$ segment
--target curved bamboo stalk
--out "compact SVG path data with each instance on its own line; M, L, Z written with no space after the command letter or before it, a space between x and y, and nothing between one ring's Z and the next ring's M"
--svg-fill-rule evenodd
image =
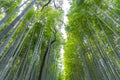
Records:
M46 58L50 52L52 44L56 41L56 32L57 31L53 32L54 38L53 40L48 42L48 45L44 54L43 58L40 69L39 76L38 80L41 80L42 79L42 75L45 64L47 58Z

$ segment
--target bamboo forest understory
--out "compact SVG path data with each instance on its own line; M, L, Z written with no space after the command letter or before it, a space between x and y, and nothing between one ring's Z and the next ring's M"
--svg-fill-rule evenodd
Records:
M0 0L0 80L120 80L120 0Z

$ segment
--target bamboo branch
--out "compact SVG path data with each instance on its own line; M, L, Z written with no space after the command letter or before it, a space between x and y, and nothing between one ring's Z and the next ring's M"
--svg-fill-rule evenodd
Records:
M51 0L50 0L44 5L43 6L41 10L42 12L44 8L50 4Z

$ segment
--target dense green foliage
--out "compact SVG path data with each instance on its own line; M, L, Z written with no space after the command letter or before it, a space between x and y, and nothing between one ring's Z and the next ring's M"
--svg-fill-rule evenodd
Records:
M120 16L120 12L119 8L120 8L119 2L120 4L119 0L74 0L73 1L72 5L70 9L70 13L68 15L69 22L67 27L66 27L68 38L68 39L65 45L65 56L64 60L65 70L65 80L119 80L120 78L120 70L119 72L120 66Z
M71 8L68 12L68 24L64 23L63 16L64 18L62 7L62 0L0 0L0 80L119 80L120 78L120 0L74 0L70 1ZM66 25L65 28L67 32L67 40L63 40L62 35L60 31L59 26L63 26L63 24ZM63 61L64 66L64 70L61 69L61 49L61 45L64 45L64 52L65 50Z

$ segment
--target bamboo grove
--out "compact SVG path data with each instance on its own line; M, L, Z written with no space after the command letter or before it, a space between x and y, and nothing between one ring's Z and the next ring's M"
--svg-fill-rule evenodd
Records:
M68 15L68 20L69 20L68 24L66 28L68 36L68 39L65 45L65 55L64 59L65 69L64 74L65 72L65 80L120 80L120 0L73 0L71 6L70 11Z
M62 9L63 0L0 0L0 80L120 80L120 0L69 0L70 8L68 12L68 23L64 23L63 18L64 11ZM60 63L60 59L61 53L60 55L61 44L64 45L64 52L63 65L65 70L61 71ZM63 40L62 35L59 29L63 24L65 24L65 28L67 32L67 41Z
M60 20L62 16L63 11L55 9L51 6L47 7L47 6L51 1L48 4L48 1L30 0L0 0L0 20L0 69L0 80L58 80L60 72L58 64L59 54L60 35L62 34L57 31L56 26L61 24Z

